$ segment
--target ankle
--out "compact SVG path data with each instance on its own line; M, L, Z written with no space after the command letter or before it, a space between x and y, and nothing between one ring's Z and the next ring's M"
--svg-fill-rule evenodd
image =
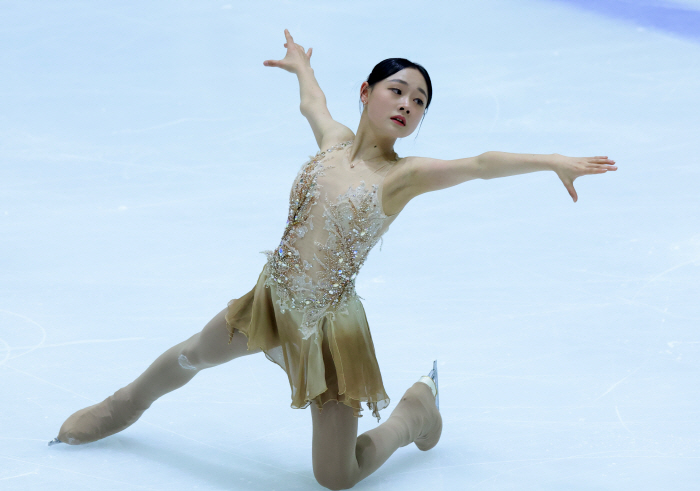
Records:
M421 376L420 380L418 381L425 384L431 389L434 399L437 395L437 388L434 382L430 377L426 376Z

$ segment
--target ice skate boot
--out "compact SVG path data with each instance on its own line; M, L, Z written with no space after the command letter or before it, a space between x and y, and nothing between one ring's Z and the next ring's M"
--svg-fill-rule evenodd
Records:
M98 404L83 409L70 416L62 426L56 439L50 444L61 442L73 445L82 444L96 441L121 431L136 422L148 407L138 407L135 402L131 400L126 389L120 389L114 394Z

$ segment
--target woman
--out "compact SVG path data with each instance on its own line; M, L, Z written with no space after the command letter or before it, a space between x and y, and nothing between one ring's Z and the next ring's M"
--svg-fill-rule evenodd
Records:
M318 482L331 489L349 488L375 471L397 448L413 443L425 451L437 444L443 425L436 403L437 368L408 389L386 422L358 437L356 428L363 401L379 419L379 411L388 405L365 314L354 288L356 276L369 252L409 200L423 193L446 188L475 178L487 179L544 170L555 170L575 202L577 198L572 182L579 176L617 170L607 157L573 158L556 155L528 155L488 152L476 157L448 161L415 157L399 158L393 150L396 139L410 136L422 119L432 100L432 85L426 69L405 59L387 59L377 65L359 91L364 110L356 133L332 119L310 65L311 49L306 52L285 30L287 54L283 60L264 62L265 66L279 67L297 75L300 85L302 114L308 119L321 151L302 167L292 187L288 221L279 247L266 253L268 259L255 287L214 317L200 333L166 351L140 377L99 404L77 412L64 423L55 442L85 443L109 436L131 425L160 396L186 384L201 370L249 354L263 352L286 371L292 392L292 408L311 407L313 426L313 468Z

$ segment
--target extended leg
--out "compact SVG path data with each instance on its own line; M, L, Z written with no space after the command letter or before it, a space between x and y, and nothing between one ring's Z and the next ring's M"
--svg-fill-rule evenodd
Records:
M225 318L226 308L207 324L202 331L167 350L160 356L134 381L100 403L81 410L69 417L60 429L58 440L71 444L80 444L95 441L118 432L133 424L154 401L163 395L185 385L201 370L224 363L238 357L258 351L247 351L247 338L241 333L236 331L230 344Z

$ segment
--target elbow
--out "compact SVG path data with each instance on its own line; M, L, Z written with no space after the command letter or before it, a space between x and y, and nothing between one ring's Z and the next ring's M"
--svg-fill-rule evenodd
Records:
M300 111L303 116L308 118L309 114L311 113L311 109L309 104L305 102L301 102L299 107Z
M319 96L313 96L303 97L300 103L300 110L303 115L308 118L308 116L320 110L324 110L326 107L326 101L325 96L321 95Z
M486 152L476 157L477 179L487 180L492 178L496 176L494 176L489 173L488 156L490 152Z

